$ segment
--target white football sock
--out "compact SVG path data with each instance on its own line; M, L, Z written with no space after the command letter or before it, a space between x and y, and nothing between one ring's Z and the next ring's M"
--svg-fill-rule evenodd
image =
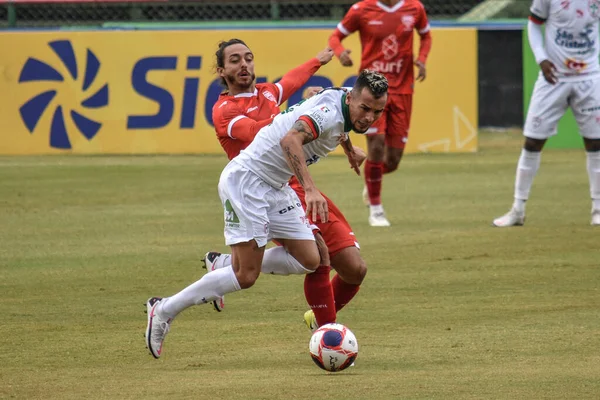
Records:
M600 210L600 152L586 152L587 158L587 168L589 180L590 189L590 193L592 201L592 208L595 210Z
M525 212L525 203L529 196L530 190L535 176L539 168L541 159L541 152L531 152L523 148L518 162L516 174L514 198L515 200L513 207L517 211L523 213Z
M262 261L261 270L262 273L286 276L290 274L304 274L313 272L313 271L306 269L290 254L282 246L278 246L266 250ZM228 254L222 254L215 263L215 268L222 268L231 266L232 257Z
M305 268L289 253L281 245L267 250L265 252L261 268L261 272L264 273L279 275L300 274L305 274L315 272Z
M157 311L163 316L169 318L174 318L184 310L194 305L207 303L215 300L228 293L237 291L241 289L232 267L232 266L212 271L204 275L201 279L190 285L178 293L166 299L161 304L161 308Z

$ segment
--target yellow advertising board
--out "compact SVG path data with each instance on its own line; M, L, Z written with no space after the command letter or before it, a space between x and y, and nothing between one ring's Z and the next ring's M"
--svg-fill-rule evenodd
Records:
M325 47L330 30L189 30L0 32L2 78L0 86L0 154L91 154L222 153L212 126L211 109L221 89L214 71L214 55L218 41L241 37L255 53L256 73L258 81L276 81L287 71L304 62ZM477 86L476 31L472 29L433 29L433 50L428 63L428 79L423 83L416 83L411 132L406 152L471 152L477 150ZM320 69L307 85L342 86L356 76L356 68L344 68L335 60ZM360 45L356 34L345 41L358 62ZM364 146L364 137L353 135L355 144ZM301 93L297 93L289 103L300 99Z

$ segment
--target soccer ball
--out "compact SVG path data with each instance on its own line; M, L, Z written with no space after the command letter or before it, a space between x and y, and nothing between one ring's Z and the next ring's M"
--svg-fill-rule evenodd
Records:
M355 335L344 325L332 323L328 324L322 326L313 333L309 343L309 348L313 361L322 369L332 372L342 371L351 365L358 355L358 344Z

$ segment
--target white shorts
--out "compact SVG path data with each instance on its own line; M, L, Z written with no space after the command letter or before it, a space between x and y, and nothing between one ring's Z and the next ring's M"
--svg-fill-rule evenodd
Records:
M596 75L587 80L572 82L560 82L554 85L550 84L540 75L535 84L524 128L524 136L536 139L546 139L556 134L558 122L570 106L578 125L580 136L591 139L600 139L600 76Z
M280 189L275 189L255 174L234 161L231 161L222 172L218 186L219 195L223 204L225 225L224 232L226 244L229 245L256 240L259 247L264 247L272 239L314 240L314 236L300 201L295 192L287 185Z

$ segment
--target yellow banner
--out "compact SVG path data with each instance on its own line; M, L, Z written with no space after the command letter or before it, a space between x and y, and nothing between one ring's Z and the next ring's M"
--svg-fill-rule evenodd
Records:
M255 54L257 80L276 81L287 71L304 62L325 47L330 30L316 30L159 31L0 32L3 77L0 84L0 154L65 154L222 153L211 122L211 109L221 89L214 71L216 45L219 41L237 37L242 38ZM476 31L472 29L433 29L433 50L428 63L428 79L423 83L416 83L412 122L407 152L471 152L477 150L477 88ZM356 68L344 68L335 59L314 76L309 85L340 86L356 75ZM344 41L358 62L360 45L356 34ZM353 142L364 147L364 137L353 134ZM289 102L299 100L299 92Z

